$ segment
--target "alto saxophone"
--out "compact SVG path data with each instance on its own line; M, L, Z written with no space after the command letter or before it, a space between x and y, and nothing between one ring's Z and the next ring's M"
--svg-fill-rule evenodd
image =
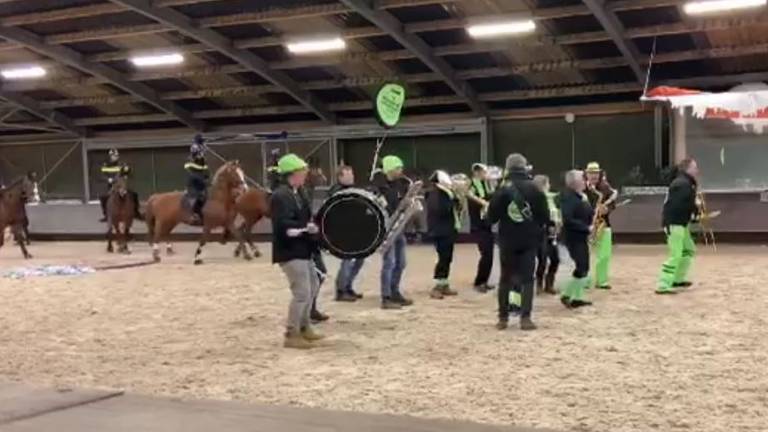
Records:
M592 230L589 237L589 244L593 246L597 243L597 240L604 229L606 225L606 219L605 219L607 212L604 204L605 200L605 195L595 187L591 187L592 191L596 194L598 198L596 202L592 224Z

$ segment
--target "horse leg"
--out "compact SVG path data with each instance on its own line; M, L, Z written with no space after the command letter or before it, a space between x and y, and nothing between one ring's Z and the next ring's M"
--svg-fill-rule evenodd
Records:
M242 230L248 225L247 220L240 229L236 229L233 221L227 229L234 235L236 240L238 244L238 248L241 252L244 259L248 261L252 260L253 258L250 252L246 249L245 244L245 237Z
M19 244L20 248L25 259L29 259L33 257L32 256L28 251L26 247L26 242L20 240ZM14 233L14 234L17 238L21 238L23 229L20 225L16 225L12 228Z
M127 222L122 222L118 224L120 230L119 239L120 244L119 247L119 252L123 254L129 254L128 245L128 240L129 230Z
M203 264L203 247L206 245L211 229L208 225L204 225L203 230L199 244L195 254L194 264L197 265Z
M247 231L245 232L246 240L248 244L251 249L252 253L255 258L259 258L263 255L257 245L253 241L253 230L254 226L258 223L261 218L260 218L251 222L249 226L247 227Z
M113 233L115 229L115 228L112 222L107 223L107 231L106 235L107 239L107 251L108 253L112 253L114 252L113 241L113 237L114 237Z
M241 254L245 249L245 242L244 244L242 233L241 235L241 239L238 243L234 253L235 258L239 258ZM240 227L235 229L238 231L243 232L247 224L247 220L244 220Z

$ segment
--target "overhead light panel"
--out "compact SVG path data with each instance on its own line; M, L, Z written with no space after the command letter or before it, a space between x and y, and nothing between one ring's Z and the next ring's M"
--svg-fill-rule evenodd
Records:
M346 41L340 37L334 37L336 38L319 39L305 40L286 43L287 50L294 54L305 54L327 52L344 50L346 47Z
M44 77L48 72L42 67L38 66L25 66L23 67L18 67L3 69L0 70L0 75L5 79L10 80L31 79Z
M184 56L179 53L167 53L169 54L148 55L131 57L130 61L137 67L151 67L175 65L180 64L184 62Z
M705 14L720 12L727 12L736 10L760 7L768 5L768 0L707 0L705 1L690 1L684 5L684 11L688 14L692 15Z
M534 20L528 19L526 20L500 21L472 24L467 27L467 31L469 35L475 38L487 38L500 37L519 34L531 33L537 28Z

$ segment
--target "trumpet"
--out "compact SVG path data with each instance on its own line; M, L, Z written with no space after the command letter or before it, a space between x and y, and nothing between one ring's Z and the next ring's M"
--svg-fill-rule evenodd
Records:
M717 217L722 213L718 211L709 212L705 197L703 193L697 190L696 197L696 204L698 211L698 216L697 220L700 226L705 245L711 245L714 251L717 251L716 237L711 223L712 219Z

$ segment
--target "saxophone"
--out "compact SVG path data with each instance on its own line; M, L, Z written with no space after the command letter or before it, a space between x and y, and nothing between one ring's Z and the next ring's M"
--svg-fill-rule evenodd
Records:
M605 228L607 211L604 204L606 198L603 193L593 186L590 189L596 194L598 198L596 202L592 224L593 229L589 237L589 245L594 246L597 242L597 240L602 232Z
M393 246L395 241L403 232L408 224L415 215L424 209L418 199L423 186L423 181L411 182L410 186L406 194L402 199L397 208L390 216L386 235L379 250L381 254L386 254Z

